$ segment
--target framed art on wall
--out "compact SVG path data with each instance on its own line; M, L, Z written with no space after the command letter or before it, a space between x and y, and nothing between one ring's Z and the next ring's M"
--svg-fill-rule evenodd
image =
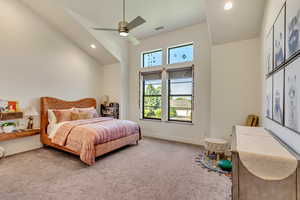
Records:
M281 124L283 124L283 117L284 109L283 111L284 97L284 69L282 69L274 74L273 77L273 120Z
M298 0L287 0L286 5L286 46L287 50L286 51L286 58L288 59L292 57L299 52L300 52L300 1Z
M299 120L300 108L300 101L299 103L300 98L299 93L300 95L300 57L299 57L291 63L286 67L285 76L285 126L295 131L300 132L300 124Z
M275 68L280 66L284 63L285 59L285 18L285 5L281 10L279 15L278 16L274 25L274 66Z
M266 97L265 101L266 105L265 106L266 110L265 111L265 116L270 119L274 118L273 117L272 115L273 103L272 97L273 93L273 78L272 76L270 77L266 80Z
M266 37L265 44L265 54L266 58L267 74L271 72L272 72L273 68L273 26L272 28L269 32Z

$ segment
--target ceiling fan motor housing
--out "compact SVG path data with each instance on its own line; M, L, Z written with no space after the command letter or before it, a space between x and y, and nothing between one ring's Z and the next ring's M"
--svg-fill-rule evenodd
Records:
M129 31L127 27L128 23L129 22L124 21L120 21L122 22L119 22L119 28L118 26L119 32L124 32L128 33Z

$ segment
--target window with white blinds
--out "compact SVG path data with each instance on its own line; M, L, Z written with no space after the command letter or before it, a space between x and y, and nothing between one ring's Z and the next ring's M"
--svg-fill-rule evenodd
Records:
M143 73L142 76L143 83L142 88L143 92L142 99L142 115L144 119L156 119L160 120L161 118L161 113L162 109L161 104L162 106L162 100L161 96L162 92L162 85L161 72L154 72L152 73Z
M168 71L168 120L171 121L177 121L192 122L192 116L193 94L193 73L192 68L185 68L187 69L182 69L172 70Z

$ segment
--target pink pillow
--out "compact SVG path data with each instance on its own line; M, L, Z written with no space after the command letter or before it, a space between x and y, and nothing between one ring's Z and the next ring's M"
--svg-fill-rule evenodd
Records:
M71 116L72 121L79 120L92 119L93 117L92 113L90 112L73 112L72 111Z
M71 116L72 112L71 110L53 110L53 112L56 118L56 123L64 122L66 121L70 121L72 120Z
M98 118L99 116L96 109L93 107L89 107L91 108L77 108L75 109L79 112L88 112L92 114L93 118Z

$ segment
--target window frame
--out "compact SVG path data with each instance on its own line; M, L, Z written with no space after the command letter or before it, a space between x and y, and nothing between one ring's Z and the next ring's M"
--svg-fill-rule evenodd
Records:
M167 48L167 58L166 56L167 61L167 65L173 65L187 63L193 62L194 60L194 42L188 42L190 43L186 43L173 46ZM173 49L183 47L189 46L192 45L193 47L193 54L192 58L193 58L191 61L182 62L174 63L170 64L170 50Z
M189 95L185 94L180 94L172 95L171 92L171 80L169 74L172 71L167 71L168 75L167 77L168 85L167 95L168 101L167 99L168 104L167 109L167 120L170 122L179 122L188 123L192 124L193 122L193 116L194 98L194 68L193 66L191 67L192 73L192 94ZM170 116L170 108L171 103L170 101L171 97L191 97L191 120L179 120L171 119ZM180 69L188 68L190 67L183 67Z
M160 97L161 101L161 105L160 106L162 112L162 98L163 94L162 96L162 90L160 95L145 95L145 80L142 78L142 100L141 105L142 111L141 115L142 113L142 119L149 120L153 120L162 121L163 115L162 117L162 113L160 117L161 118L157 118L145 117L145 97ZM161 77L161 86L162 84L163 79ZM145 75L141 74L142 77L144 76ZM161 73L162 75L162 72L158 72Z
M164 62L163 61L164 57L164 53L162 48L160 49L156 49L148 51L142 52L141 55L141 68L150 68L155 67L153 68L163 66ZM145 67L144 59L144 55L146 54L155 53L157 52L162 52L162 55L161 60L162 60L161 65L151 66Z
M140 56L140 64L138 72L139 72L139 116L139 120L158 122L170 123L179 124L190 125L194 125L194 121L195 87L195 68L194 64L195 60L195 43L192 41L177 45L166 47L161 48L149 51L141 51ZM169 96L171 88L170 89L169 73L170 71L184 69L188 69L188 68L192 70L192 95L180 95L182 96L191 97L191 121L170 119L170 96ZM154 73L156 72L160 72L161 78L161 95L145 95L145 86L146 82L143 76L148 73ZM187 61L169 64L170 57L169 53L171 49L181 47L188 46L192 44L193 50L193 55L191 61ZM160 97L161 103L160 107L161 111L160 118L145 117L145 97ZM156 52L161 52L162 57L161 60L161 65L152 66L144 67L144 55L148 53L154 53ZM179 95L171 95L174 96L181 96Z

